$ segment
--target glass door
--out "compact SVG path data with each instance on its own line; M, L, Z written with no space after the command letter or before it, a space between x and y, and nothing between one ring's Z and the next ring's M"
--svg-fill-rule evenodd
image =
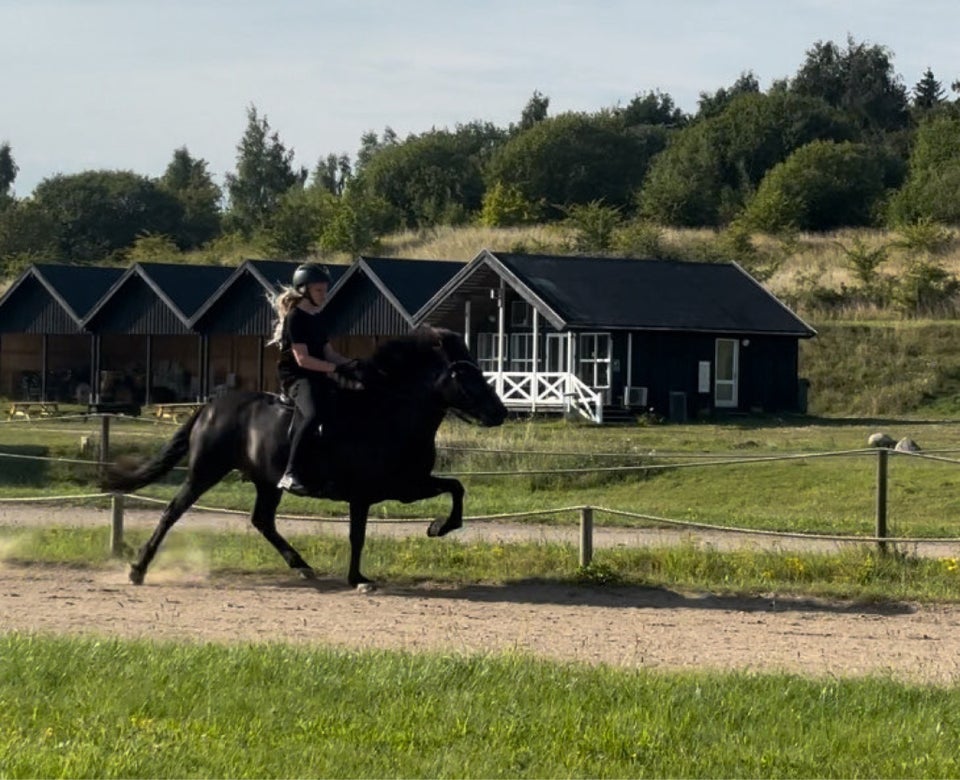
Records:
M735 339L716 339L715 364L714 400L717 407L734 408L738 406L739 346L739 341Z

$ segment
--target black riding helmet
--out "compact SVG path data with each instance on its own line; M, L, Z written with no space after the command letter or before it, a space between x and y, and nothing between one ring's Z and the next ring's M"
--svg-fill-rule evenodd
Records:
M329 272L325 265L314 262L309 262L298 266L293 275L292 280L292 284L295 289L302 292L306 285L314 283L331 283L331 277Z

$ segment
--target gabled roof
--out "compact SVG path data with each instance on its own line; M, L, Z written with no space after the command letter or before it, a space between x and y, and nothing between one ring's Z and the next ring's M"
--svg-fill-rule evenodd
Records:
M454 261L372 257L361 256L346 272L331 290L330 299L335 298L346 286L350 279L360 275L366 276L409 323L413 325L413 314L418 310L448 281L466 264Z
M79 328L87 313L104 295L115 281L124 273L123 269L108 267L43 264L31 265L0 298L0 306L15 294L17 289L28 279L36 279L62 307Z
M112 297L134 276L139 276L171 310L184 325L189 327L191 317L223 283L233 272L232 267L148 262L134 264L116 281L98 303L84 318L84 325L93 319L109 302Z
M492 273L504 280L557 329L586 328L780 334L808 338L816 332L735 263L700 263L668 260L515 254L483 251L453 278L415 315L418 322L433 314L448 310L471 291L471 277L476 277L473 286Z
M190 322L192 328L243 276L248 275L257 280L267 294L272 295L278 293L283 286L289 285L294 272L302 261L296 261L265 259L247 259L237 266L223 282L192 315ZM327 265L331 278L331 290L347 270L345 266Z

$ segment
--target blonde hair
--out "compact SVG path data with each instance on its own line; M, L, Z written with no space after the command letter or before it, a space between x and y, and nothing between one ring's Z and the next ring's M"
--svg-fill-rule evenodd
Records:
M267 345L280 344L282 337L284 320L291 310L298 305L300 301L304 299L304 295L296 289L288 286L283 286L278 294L272 297L271 303L277 316L277 320L274 326L273 336Z

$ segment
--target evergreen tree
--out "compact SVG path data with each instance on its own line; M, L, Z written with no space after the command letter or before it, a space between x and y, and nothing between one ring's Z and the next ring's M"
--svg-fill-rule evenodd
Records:
M17 175L19 169L14 160L12 154L11 146L7 141L0 144L0 209L12 196L11 189Z
M304 183L307 173L304 169L295 170L293 166L294 151L286 149L277 132L272 133L266 116L259 117L255 106L250 106L247 113L248 123L243 137L237 147L237 172L226 176L230 205L229 216L233 226L247 235L264 225L275 211L282 196L292 188Z
M174 237L179 247L185 250L198 247L217 236L220 230L220 202L222 193L209 174L205 160L193 158L185 146L175 150L172 160L160 180L160 186L179 200L184 209L184 218L180 229Z
M931 69L928 66L921 79L913 88L913 104L916 109L923 111L928 111L935 108L942 103L946 94L941 84L935 77Z
M547 118L550 99L539 92L535 90L522 112L518 130L522 131L527 130Z

